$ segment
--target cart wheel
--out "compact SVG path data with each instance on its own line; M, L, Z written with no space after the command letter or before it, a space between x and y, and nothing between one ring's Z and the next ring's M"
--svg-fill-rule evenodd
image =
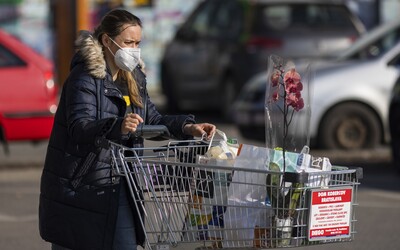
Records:
M332 149L353 149L372 148L378 145L382 137L380 122L374 112L369 108L359 103L343 103L345 104L340 104L332 109L326 114L321 123L319 137L319 142L323 148Z
M391 139L391 144L392 162L394 167L396 168L398 173L400 174L400 129L398 125L398 121L400 121L400 104L395 103L397 104L393 104L390 106L389 115L389 120Z
M163 62L161 68L162 66L161 73L161 78L162 90L166 97L166 101L167 103L166 107L168 112L180 112L181 110L177 96L176 98L176 93L174 89L174 85L172 84L174 80L173 79L170 75L169 70L168 72L168 67L166 67L164 62Z
M245 138L253 140L261 141L265 141L265 127L263 126L248 126L238 125L238 129L241 135Z

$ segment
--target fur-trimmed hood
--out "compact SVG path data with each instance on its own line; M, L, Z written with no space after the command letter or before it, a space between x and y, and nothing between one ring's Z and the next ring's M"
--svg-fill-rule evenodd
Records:
M107 67L105 59L102 45L92 35L89 31L80 31L79 35L75 42L75 47L78 52L74 57L71 63L71 69L76 65L80 63L85 63L85 68L89 73L93 77L102 79L105 78L107 71ZM139 67L144 72L144 62L140 58Z
M106 63L103 52L102 46L92 35L89 31L81 31L78 36L75 42L75 45L78 52L75 56L71 63L71 69L76 65L80 63L84 63L87 70L88 70L89 74L96 78L105 78L107 69Z

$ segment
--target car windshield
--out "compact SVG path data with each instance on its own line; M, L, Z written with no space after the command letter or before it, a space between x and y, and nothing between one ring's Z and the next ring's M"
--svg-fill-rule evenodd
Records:
M0 45L0 68L7 67L9 67L22 66L26 64L17 56L4 46Z
M273 37L285 35L290 35L315 33L317 30L326 31L326 28L329 27L329 32L336 31L357 33L348 13L347 9L341 6L331 6L320 4L293 4L289 5L285 4L277 4L273 5L256 6L255 10L255 14L253 22L253 31L255 35Z
M400 39L400 19L398 20L384 24L372 30L361 37L347 49L338 55L336 59L339 61L348 60L361 60L377 58L378 57L386 52L398 43Z

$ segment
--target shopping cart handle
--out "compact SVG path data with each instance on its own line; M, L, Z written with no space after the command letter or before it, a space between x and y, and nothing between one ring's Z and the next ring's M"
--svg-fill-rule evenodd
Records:
M172 139L173 137L170 133L167 127L163 125L143 125L138 127L135 133L134 133L136 137L141 137L147 140L159 141Z

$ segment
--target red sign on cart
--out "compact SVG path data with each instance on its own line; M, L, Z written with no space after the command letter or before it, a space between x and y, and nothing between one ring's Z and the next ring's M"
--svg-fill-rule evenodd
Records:
M311 190L311 196L308 238L310 241L334 239L339 238L347 238L351 236L351 215L353 187L344 187L340 188Z

